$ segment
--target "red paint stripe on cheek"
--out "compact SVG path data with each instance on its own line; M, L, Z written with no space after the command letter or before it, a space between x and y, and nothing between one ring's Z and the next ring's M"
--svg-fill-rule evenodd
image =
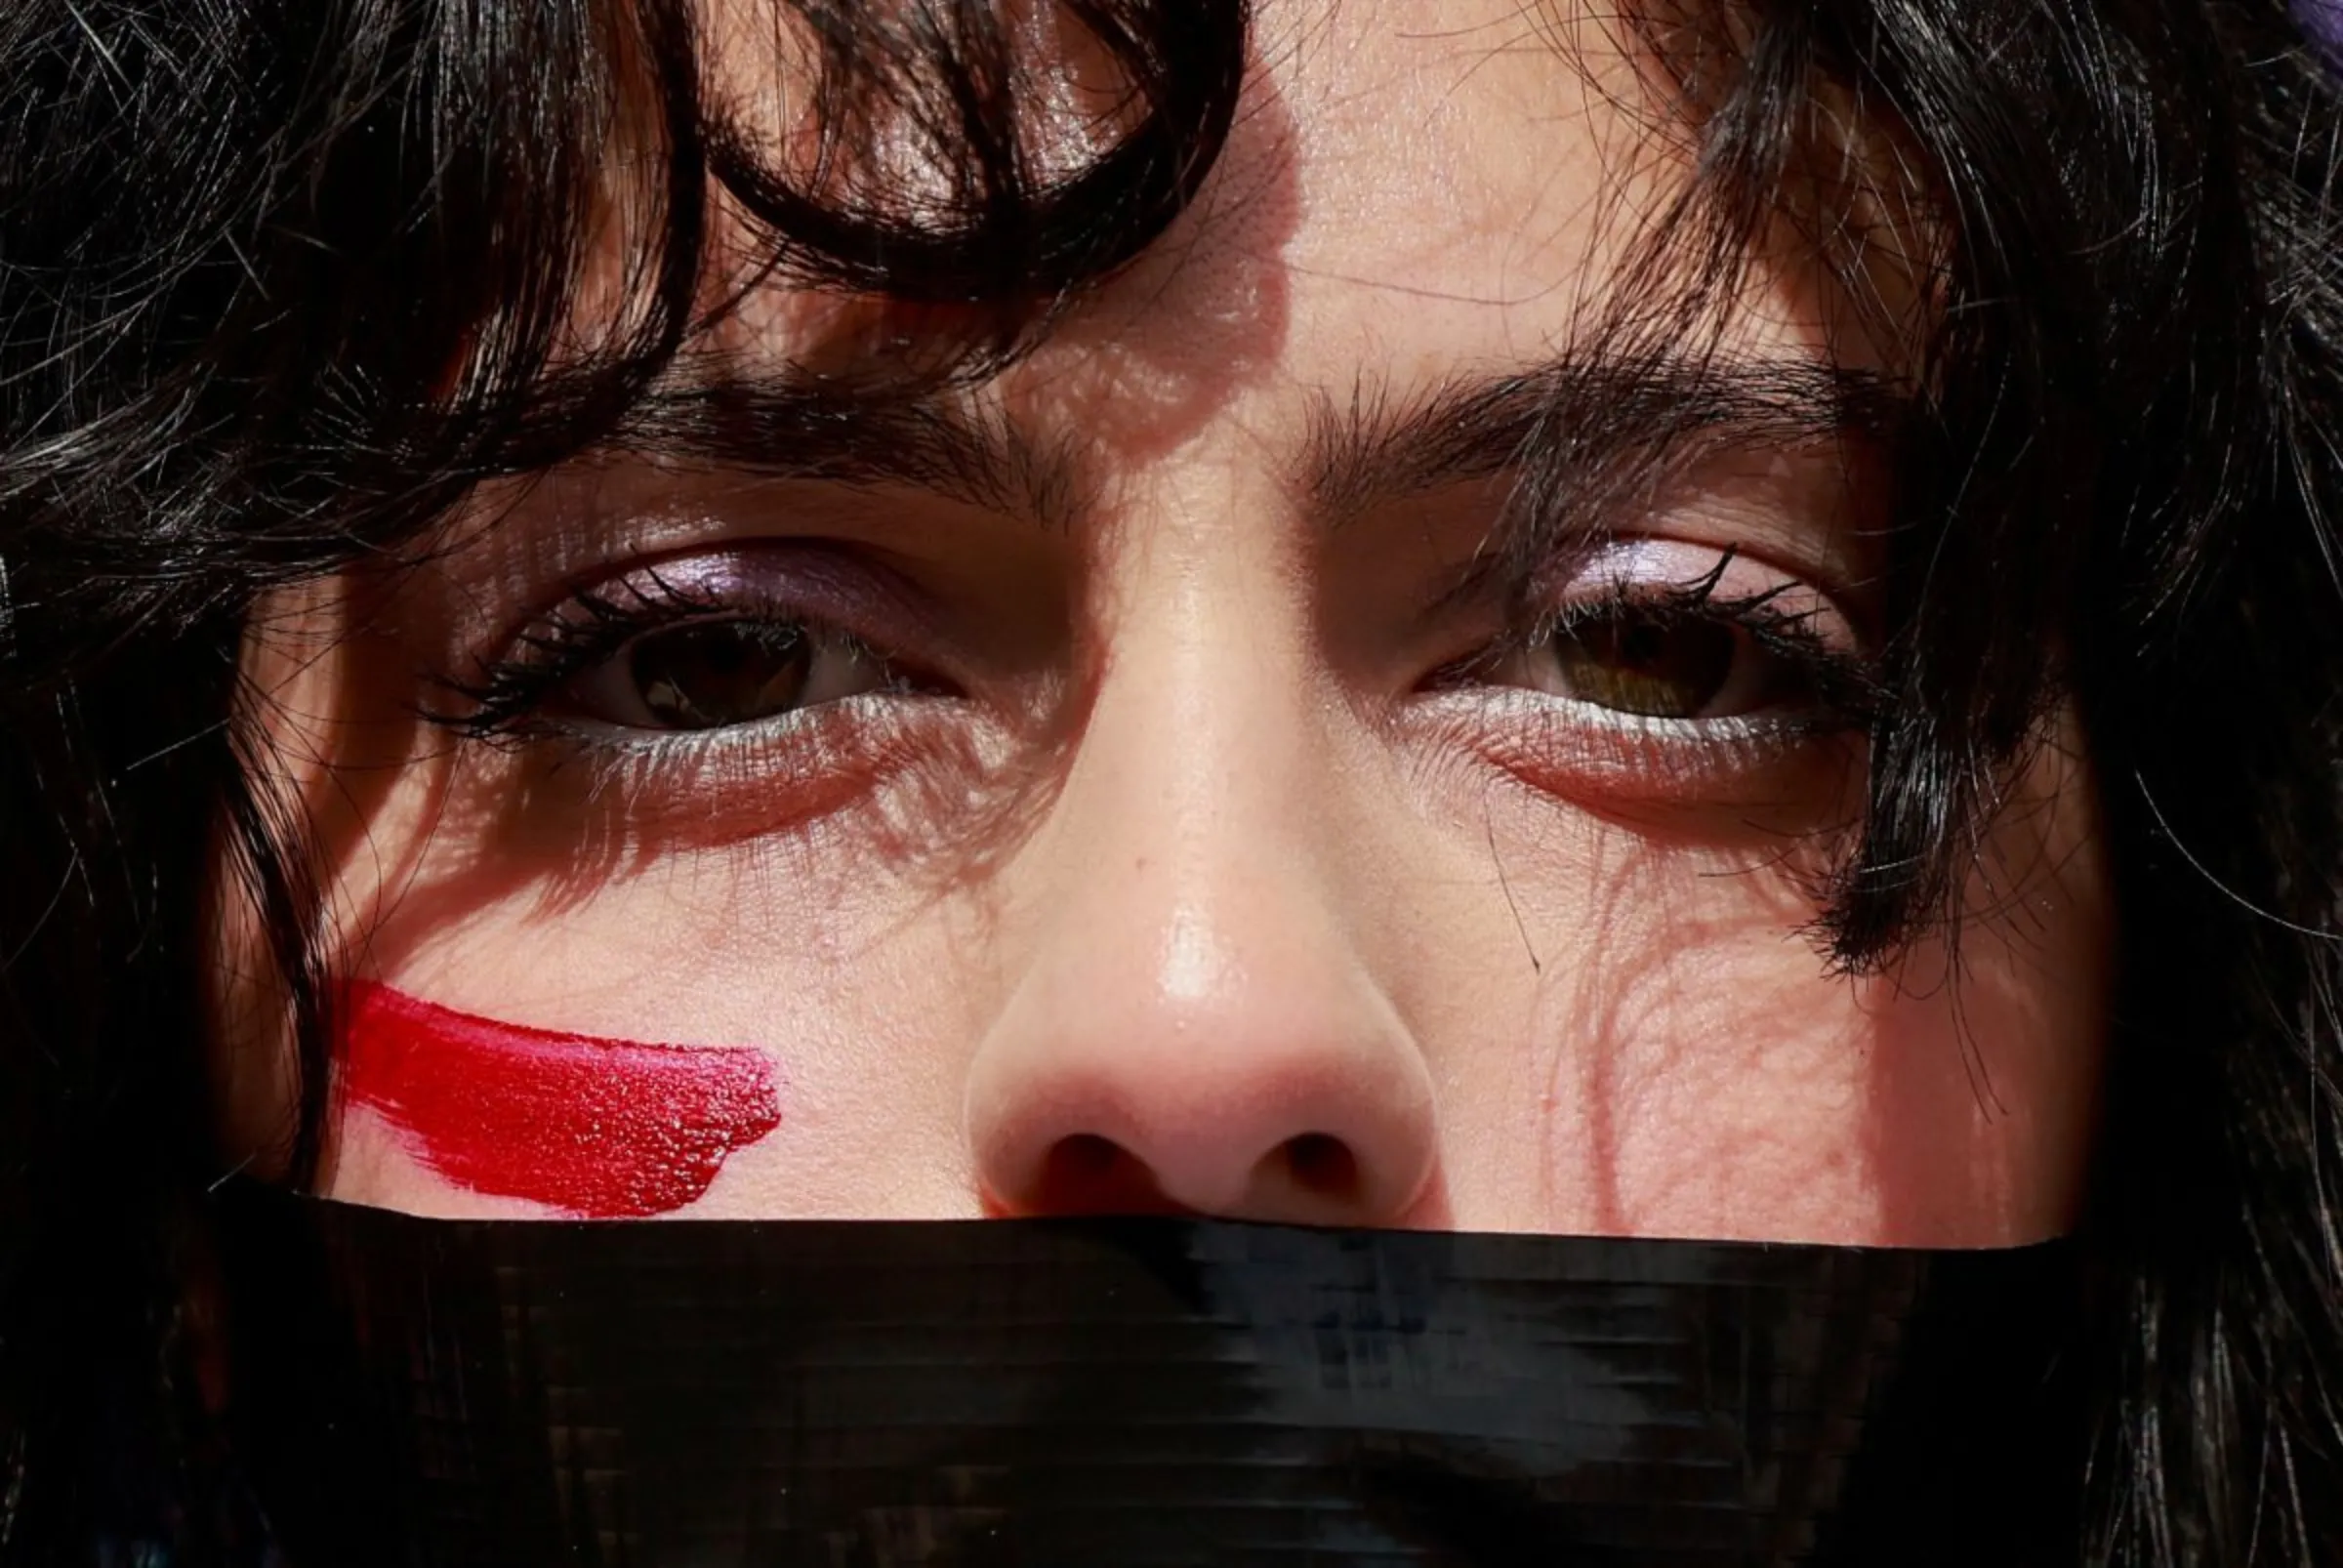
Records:
M680 1047L606 1040L488 1020L432 1005L379 985L354 984L345 994L342 1069L349 1103L368 1107L390 1124L412 1155L442 1178L478 1193L519 1198L589 1217L642 1217L672 1212L703 1195L728 1154L769 1135L782 1119L771 1062L754 1049Z

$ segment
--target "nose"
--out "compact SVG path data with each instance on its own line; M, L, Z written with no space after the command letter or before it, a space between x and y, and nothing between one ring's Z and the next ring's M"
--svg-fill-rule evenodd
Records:
M981 1049L968 1085L969 1139L990 1205L1007 1215L1187 1212L1292 1222L1369 1225L1398 1222L1425 1187L1434 1152L1432 1088L1427 1070L1367 977L1261 886L1222 885L1205 898L1191 882L1176 894L1143 870L1123 889L1132 906L1154 905L1153 942L1134 918L1118 930L1067 910L1065 948L1029 974Z
M1356 866L1327 806L1328 742L1298 701L1290 710L1274 693L1305 682L1216 681L1193 667L1101 695L1044 832L1029 846L1023 968L980 1043L967 1079L966 1135L990 1210L1010 1215L1173 1212L1303 1223L1373 1225L1401 1222L1432 1180L1437 1142L1431 1072L1358 938L1371 898L1348 885Z

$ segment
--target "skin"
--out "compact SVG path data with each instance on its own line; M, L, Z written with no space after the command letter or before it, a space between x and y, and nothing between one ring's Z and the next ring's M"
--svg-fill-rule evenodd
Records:
M1503 608L1454 597L1509 493L1504 474L1336 497L1309 481L1325 432L1360 401L1403 412L1451 386L1575 352L1637 268L1643 221L1681 187L1636 62L1586 26L1533 33L1509 6L1360 2L1325 11L1266 3L1260 66L1227 160L1181 227L981 396L989 413L1078 470L1038 506L884 485L825 486L647 459L598 461L480 500L425 563L283 593L257 619L248 662L281 783L308 807L350 970L444 1006L555 1030L769 1051L783 1088L781 1129L730 1159L689 1216L925 1217L1164 1208L1309 1222L1964 1247L2026 1243L2071 1226L2087 1168L2109 963L2109 900L2083 747L2056 715L1972 859L1958 951L1929 938L1880 975L1834 975L1814 943L1818 884L1860 812L1863 743L1843 730L1751 744L1725 723L1640 724L1562 690L1536 649L1477 659L1504 634ZM915 681L738 727L665 738L585 727L492 745L416 720L581 581L730 553L774 581L826 584L824 606ZM1576 524L1585 544L1548 598L1623 574L1676 584L1728 565L1858 647L1877 607L1872 560L1893 504L1859 443L1771 440L1708 454ZM1867 330L1793 249L1758 260L1712 333L1733 363L1823 362L1895 373L1895 334ZM230 1157L274 1146L286 1116L282 1017L233 897L223 893L222 1073ZM324 1191L426 1215L533 1213L439 1179L362 1107L338 1123ZM721 348L750 363L802 351L827 308L776 292L720 328ZM847 690L878 667L840 653L822 678Z

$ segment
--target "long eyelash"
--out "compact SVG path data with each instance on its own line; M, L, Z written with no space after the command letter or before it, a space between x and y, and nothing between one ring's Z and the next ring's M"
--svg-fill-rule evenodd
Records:
M608 587L580 589L515 640L511 651L483 663L474 681L443 679L437 684L462 706L454 711L424 710L422 717L473 740L525 739L537 732L543 708L566 683L610 657L635 639L660 628L738 608L678 587L654 572Z
M1881 709L1883 692L1876 664L1863 655L1834 644L1814 628L1819 610L1792 610L1781 601L1796 588L1788 582L1747 596L1720 597L1717 590L1736 556L1728 550L1702 578L1679 583L1650 584L1614 580L1603 594L1551 608L1523 620L1522 630L1473 658L1472 670L1541 646L1603 619L1628 612L1665 623L1725 623L1746 633L1757 648L1793 668L1812 687L1819 709L1812 722L1825 728L1868 726Z

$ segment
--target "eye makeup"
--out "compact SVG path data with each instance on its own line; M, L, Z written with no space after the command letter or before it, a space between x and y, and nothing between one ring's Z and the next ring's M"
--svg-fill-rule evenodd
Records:
M521 1199L584 1218L642 1217L670 1213L703 1196L730 1153L765 1138L782 1121L776 1074L764 1052L751 1048L709 1048L608 1040L487 1019L431 1004L378 984L355 983L342 996L340 1067L347 1105L369 1109L389 1124L407 1152L441 1178L474 1193Z
M421 711L464 740L482 791L530 801L529 831L557 838L598 832L647 852L790 840L818 823L866 824L889 845L919 812L879 805L912 782L938 784L939 821L975 783L972 742L1049 743L1080 663L1067 599L1083 592L1071 550L975 570L970 548L911 507L880 523L822 512L817 494L803 517L741 504L741 516L822 533L725 533L713 511L700 529L621 525L555 570L545 564L421 662L449 703ZM1839 765L1881 701L1857 548L1830 543L1869 514L1868 491L1838 457L1733 449L1698 463L1618 519L1540 520L1517 548L1489 549L1491 519L1514 506L1503 486L1442 492L1423 552L1388 568L1394 614L1368 626L1349 592L1326 634L1369 711L1436 722L1421 733L1531 763L1561 792L1613 803L1744 805L1807 782L1802 760ZM1421 532L1425 516L1413 507L1391 510Z
M473 735L521 734L544 724L590 730L604 738L724 727L867 691L928 689L934 684L895 669L890 659L865 643L858 632L874 629L887 644L932 640L918 612L882 572L851 566L821 549L772 547L668 557L577 589L479 664L478 681L448 682L471 706L455 724ZM758 661L802 664L784 701L748 706L719 701L705 714L676 720L630 688L629 677L645 678L644 654L677 653L676 643L703 641L701 664L731 687Z
M1875 701L1872 670L1850 620L1818 588L1743 557L1737 547L1716 549L1661 539L1634 539L1601 550L1558 592L1533 627L1519 682L1623 719L1716 728L1741 719L1824 728L1865 722Z

